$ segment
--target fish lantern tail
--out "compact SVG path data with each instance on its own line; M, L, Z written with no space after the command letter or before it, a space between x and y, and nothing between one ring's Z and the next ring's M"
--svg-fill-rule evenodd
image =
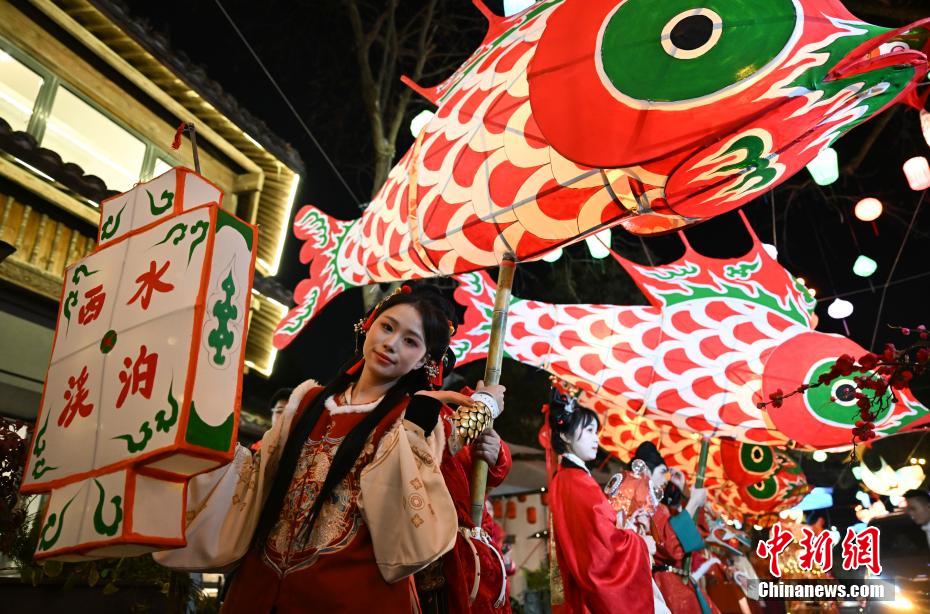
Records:
M460 366L470 362L486 359L488 354L492 319L496 293L496 285L485 271L456 275L459 285L454 294L455 301L465 307L464 320L451 344L451 348L456 357L456 365Z
M298 284L294 293L295 305L279 323L273 337L273 344L278 349L283 349L293 341L306 324L332 299L347 289L356 285L345 280L340 274L337 264L337 256L346 236L357 221L342 221L333 218L311 205L306 205L297 214L294 224L294 235L304 242L300 254L301 263L309 264L309 277Z

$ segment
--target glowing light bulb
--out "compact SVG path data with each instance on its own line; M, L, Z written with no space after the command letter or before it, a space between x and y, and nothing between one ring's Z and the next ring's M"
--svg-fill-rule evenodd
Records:
M877 269L877 263L872 259L864 255L860 255L855 262L853 266L853 273L861 277L870 277Z
M930 112L921 109L920 114L920 122L923 136L928 146L930 146Z
M605 258L610 254L609 247L611 243L611 232L609 228L606 228L585 239L587 246L592 257L596 259L601 259Z
M883 208L882 203L876 198L869 197L861 200L855 205L854 211L855 215L859 220L867 222L873 221L881 215Z
M551 251L542 256L542 259L547 262L554 263L562 256L563 252L562 248L558 248Z
M821 450L818 450L813 453L812 457L815 462L821 463L827 460L827 453Z
M903 165L903 169L909 185L912 190L917 191L921 191L930 188L930 166L926 157L921 156L908 159Z
M853 305L851 302L837 298L828 306L828 314L831 318L838 319L842 319L850 316L853 312Z
M410 130L413 136L417 137L424 127L431 121L435 114L429 110L423 110L412 119L410 125Z
M839 177L838 157L836 151L832 148L826 147L806 166L815 182L821 186L826 186L836 182Z
M770 244L766 243L763 243L762 246L765 251L773 260L777 260L778 255L778 251L775 245Z

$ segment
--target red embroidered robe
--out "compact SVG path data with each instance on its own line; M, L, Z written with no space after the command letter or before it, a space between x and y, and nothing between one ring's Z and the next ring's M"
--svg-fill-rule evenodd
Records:
M645 614L654 613L650 560L646 542L633 531L616 528L616 515L602 490L588 472L563 459L563 464L552 480L550 502L557 556L565 594L565 605L563 611L569 614L630 612Z
M659 504L653 517L652 531L656 544L656 552L654 559L655 565L667 565L682 569L685 563L685 553L680 541L670 525L671 513L667 505ZM669 609L675 614L702 614L700 603L690 582L686 583L684 577L671 571L657 571L653 575ZM705 600L715 613L720 614L705 592ZM692 571L696 567L692 564Z
M503 608L494 608L493 604L497 600L503 581L501 565L497 557L486 545L472 541L479 558L481 575L478 593L474 602L468 605L475 577L475 555L465 538L460 532L453 550L443 557L443 570L446 581L447 604L450 614L460 614L490 612L511 612L509 598L505 595ZM466 446L453 456L448 448L444 451L441 467L443 477L455 504L459 525L463 527L474 527L471 516L470 479L473 461L471 446ZM499 485L509 473L512 463L508 446L502 441L497 463L488 470L487 487L488 491ZM484 529L494 537L495 532L493 518L485 510L482 523ZM447 439L451 434L451 426L448 419L452 412L444 408L443 416Z
M279 518L263 546L251 548L236 572L222 609L224 614L273 612L279 614L314 612L411 612L416 598L408 580L389 584L382 578L376 563L371 537L358 509L360 473L373 456L381 438L400 417L406 405L405 400L391 411L369 437L357 462L323 507L310 536L300 531L326 476L336 450L350 430L364 418L365 412L333 413L325 409L304 446ZM302 412L320 390L307 393L301 405Z

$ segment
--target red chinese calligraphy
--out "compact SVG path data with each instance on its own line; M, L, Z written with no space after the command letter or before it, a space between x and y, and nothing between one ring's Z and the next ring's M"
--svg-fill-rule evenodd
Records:
M134 362L130 357L124 358L123 364L125 368L118 374L122 386L116 402L116 408L121 408L131 390L131 394L141 394L145 399L150 399L157 369L158 353L147 354L147 346L142 345L138 356Z
M757 546L756 552L758 556L764 559L769 557L769 570L772 576L777 577L781 577L781 572L778 562L778 555L786 549L793 540L792 534L788 531L781 528L780 523L776 522L773 526L771 532L771 536L769 540L760 540Z
M799 557L799 565L801 569L811 571L814 563L824 572L828 571L832 568L833 562L833 555L834 539L832 533L828 531L822 531L818 534L808 527L802 527L804 536L800 541L800 545L803 551Z
M857 534L852 527L849 527L842 542L842 565L844 570L852 570L865 565L873 575L879 575L882 570L879 551L879 540L880 532L877 527L868 527Z
M84 295L88 301L80 308L78 321L82 325L86 325L95 320L100 316L106 299L106 294L103 290L103 285L99 285L87 291Z
M58 419L58 425L65 428L69 427L73 420L78 414L83 417L87 417L94 410L94 404L85 402L89 392L85 387L88 376L87 367L83 366L79 377L69 376L68 381L69 390L64 391L64 397L66 404Z
M151 300L153 292L168 292L174 289L174 285L170 283L162 281L162 277L166 272L170 264L170 260L156 270L156 263L154 260L150 262L149 270L141 274L135 279L139 286L137 290L127 303L128 306L141 297L140 303L143 310L147 310Z

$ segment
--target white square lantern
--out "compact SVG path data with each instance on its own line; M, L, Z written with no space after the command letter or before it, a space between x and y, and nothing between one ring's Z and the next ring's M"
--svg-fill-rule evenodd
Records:
M101 248L67 269L50 365L22 487L23 492L52 492L42 524L36 558L71 560L108 556L126 556L183 544L186 483L190 477L230 461L236 441L244 348L257 238L256 228L219 209L220 193L212 192L212 184L187 169L175 169L114 199L102 215L102 226L122 212L118 228ZM173 198L182 208L152 218L147 194L166 191L166 182L176 187Z

